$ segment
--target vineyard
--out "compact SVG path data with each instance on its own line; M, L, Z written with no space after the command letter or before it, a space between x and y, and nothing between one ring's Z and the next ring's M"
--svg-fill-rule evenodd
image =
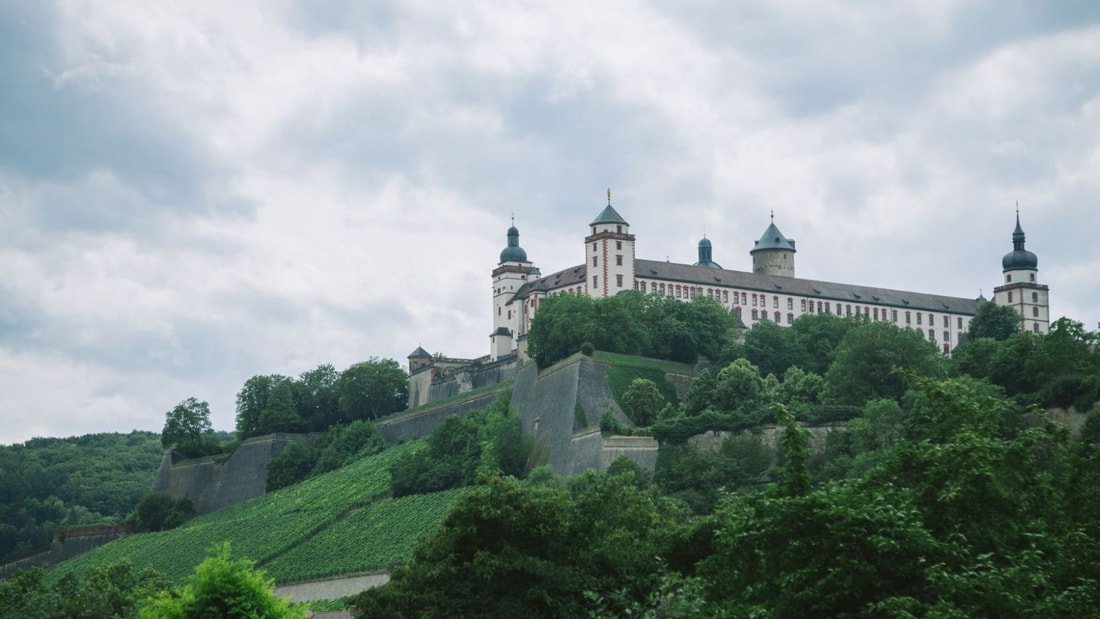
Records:
M130 535L51 568L50 578L58 578L71 571L110 564L126 557L138 569L152 567L176 581L183 580L204 557L209 546L229 540L234 556L250 558L280 583L384 569L411 558L413 546L423 535L438 529L460 490L389 500L389 464L420 443L416 442L394 447L380 454L294 486L195 519L172 531Z

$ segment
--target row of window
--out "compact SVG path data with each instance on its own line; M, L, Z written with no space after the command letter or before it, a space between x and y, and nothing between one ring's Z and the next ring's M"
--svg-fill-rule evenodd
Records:
M1039 297L1038 293L1033 291L1031 294L1031 303L1039 303ZM1014 294L1012 290L1007 293L1007 299L1008 303L1014 303Z

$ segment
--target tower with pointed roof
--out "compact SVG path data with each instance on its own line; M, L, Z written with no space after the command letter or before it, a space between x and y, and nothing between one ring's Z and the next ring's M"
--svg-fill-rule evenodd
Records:
M794 240L786 238L779 230L774 223L774 211L771 215L771 222L759 240L755 241L754 248L750 251L753 261L753 272L758 274L795 277L795 267L794 256L796 252Z
M490 358L493 360L511 353L516 347L516 337L522 317L522 309L510 303L513 296L526 282L539 277L539 270L529 261L526 253L519 244L519 230L515 227L513 218L512 226L507 231L507 246L501 251L498 266L492 271L493 285L493 330L491 334Z
M607 192L607 205L590 225L590 233L585 239L586 290L588 295L594 297L607 297L629 290L633 290L635 285L635 236L629 232L629 223L612 207L610 188Z
M1013 307L1021 316L1020 330L1036 333L1047 333L1049 329L1049 287L1037 282L1037 255L1025 249L1026 237L1020 222L1019 211L1017 208L1015 229L1012 235L1013 249L1002 258L1004 283L994 289L994 303Z

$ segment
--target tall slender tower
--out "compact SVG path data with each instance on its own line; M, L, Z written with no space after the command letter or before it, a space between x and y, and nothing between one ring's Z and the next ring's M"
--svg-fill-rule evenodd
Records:
M501 251L499 265L492 271L493 285L493 331L490 335L490 359L495 360L501 356L511 353L516 347L516 337L523 310L522 306L514 307L509 303L516 292L528 280L538 278L540 272L528 259L525 251L519 246L519 231L514 225L514 218L511 226L507 232L507 246Z
M1002 260L1004 283L994 289L994 303L1013 307L1021 315L1020 330L1046 334L1049 330L1049 287L1037 282L1037 258L1035 254L1025 249L1025 234L1021 226L1017 207L1016 226L1012 236L1013 250L1005 255Z
M633 290L635 285L635 236L629 233L629 224L615 210L611 204L611 193L609 188L607 194L608 204L599 215L590 225L591 234L585 238L585 248L587 280L586 290L590 297L605 297L614 295L627 290Z

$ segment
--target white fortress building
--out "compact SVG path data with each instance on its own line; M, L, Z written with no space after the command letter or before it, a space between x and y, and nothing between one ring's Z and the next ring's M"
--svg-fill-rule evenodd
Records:
M637 242L628 222L612 207L609 192L607 205L590 224L584 240L584 262L544 276L519 245L519 230L513 225L507 230L507 244L493 273L493 322L489 359L493 361L514 355L526 358L526 336L541 301L551 295L572 294L606 297L628 291L665 296L685 300L704 295L722 304L748 328L763 320L786 326L803 314L830 313L839 316L860 316L917 330L948 354L961 343L969 323L983 300L797 278L795 264L796 242L784 236L772 220L749 253L752 258L752 272L725 269L712 260L712 242L704 237L698 244L698 261L691 265L637 258ZM1049 327L1049 288L1037 282L1037 256L1025 248L1025 236L1017 215L1016 228L1012 235L1013 249L1002 260L1004 283L994 289L994 303L1013 307L1021 316L1020 330L1046 334Z

